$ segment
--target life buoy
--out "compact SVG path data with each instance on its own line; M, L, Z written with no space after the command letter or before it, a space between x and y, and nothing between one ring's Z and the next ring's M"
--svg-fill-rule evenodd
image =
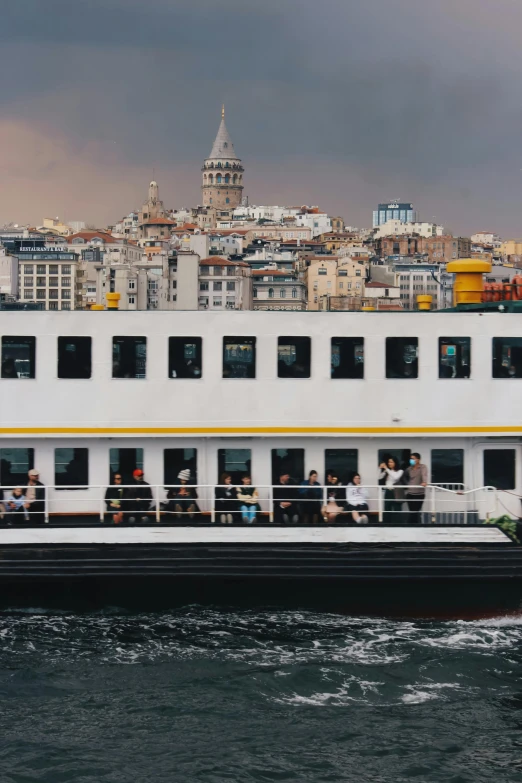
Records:
M503 292L503 287L501 283L491 283L492 293L492 302L498 302L502 300Z
M492 295L491 284L489 283L485 283L483 287L482 300L485 304L492 301Z
M513 285L510 283L504 283L503 286L503 300L506 301L512 301L513 297Z
M522 300L522 275L517 275L512 278L513 294L513 298L516 300Z

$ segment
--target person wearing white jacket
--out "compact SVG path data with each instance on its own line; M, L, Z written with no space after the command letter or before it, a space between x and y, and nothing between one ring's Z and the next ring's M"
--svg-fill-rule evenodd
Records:
M346 489L346 497L347 503L346 510L351 513L353 520L358 524L368 524L368 516L364 512L368 511L368 490L361 486L361 478L359 474L355 473L352 478Z
M400 469L394 457L389 457L386 464L381 462L379 480L385 480L384 504L384 521L388 523L395 523L400 522L400 514L402 507L402 501L398 496L398 492L395 488L403 477L404 471Z

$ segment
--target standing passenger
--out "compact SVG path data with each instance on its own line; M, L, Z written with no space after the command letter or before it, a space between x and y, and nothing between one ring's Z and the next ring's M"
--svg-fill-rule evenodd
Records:
M128 503L131 514L129 518L129 523L134 523L139 516L141 522L145 523L149 523L149 518L146 513L150 510L152 499L153 501L152 491L150 485L144 481L144 471L136 468L133 472L133 480L132 485L127 491Z
M397 493L401 491L394 488L399 484L404 472L398 465L394 457L389 457L386 464L381 462L379 480L385 479L384 506L384 522L395 523L400 522L400 512L402 505L402 501L397 497Z
M39 480L39 471L35 469L31 469L28 473L28 483L25 489L24 493L28 506L30 521L35 524L41 524L45 522L45 489L43 485Z
M406 491L406 498L409 510L409 517L408 521L412 524L420 524L421 520L421 512L425 496L425 487L427 486L428 478L427 467L420 462L422 456L418 453L411 453L410 466L405 472L406 478L406 484L409 485Z
M256 520L256 513L260 508L258 501L258 492L256 488L251 485L251 479L250 475L244 475L241 479L241 485L237 489L237 497L242 517L242 521L247 524L253 524Z
M310 523L315 524L319 521L319 517L321 513L322 490L318 480L318 474L316 470L310 471L308 480L301 482L299 494L302 499L301 503L303 522L305 524Z
M294 489L296 482L291 478L289 473L283 468L278 483L273 489L273 503L274 521L278 524L298 524L299 520L298 511L296 500L296 490Z
M233 524L233 513L237 511L237 492L236 488L232 486L232 476L228 473L222 473L220 481L221 486L215 487L215 506L216 512L219 516L219 521L223 524Z
M361 479L360 474L355 473L346 490L347 510L351 512L353 520L358 524L368 524L368 516L364 512L368 511L368 490L361 486Z

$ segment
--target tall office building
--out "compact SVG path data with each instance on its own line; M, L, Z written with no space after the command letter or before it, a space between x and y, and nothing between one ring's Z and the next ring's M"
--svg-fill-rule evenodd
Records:
M382 203L378 205L378 209L373 211L373 227L375 228L385 223L390 220L398 220L403 223L418 222L418 213L413 210L413 205L410 203L388 202L390 203Z

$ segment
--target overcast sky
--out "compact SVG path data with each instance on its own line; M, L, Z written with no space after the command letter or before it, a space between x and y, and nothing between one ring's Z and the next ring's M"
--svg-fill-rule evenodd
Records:
M142 203L154 169L166 207L179 207L200 203L200 166L211 148L219 122L221 102L226 104L228 129L246 169L245 186L252 204L316 204L358 226L371 225L371 213L378 202L398 198L413 202L424 220L435 219L457 234L489 229L507 236L522 235L522 0L233 0L17 0L3 6L0 41L0 224L10 221L39 223L44 215L99 224L113 222Z

